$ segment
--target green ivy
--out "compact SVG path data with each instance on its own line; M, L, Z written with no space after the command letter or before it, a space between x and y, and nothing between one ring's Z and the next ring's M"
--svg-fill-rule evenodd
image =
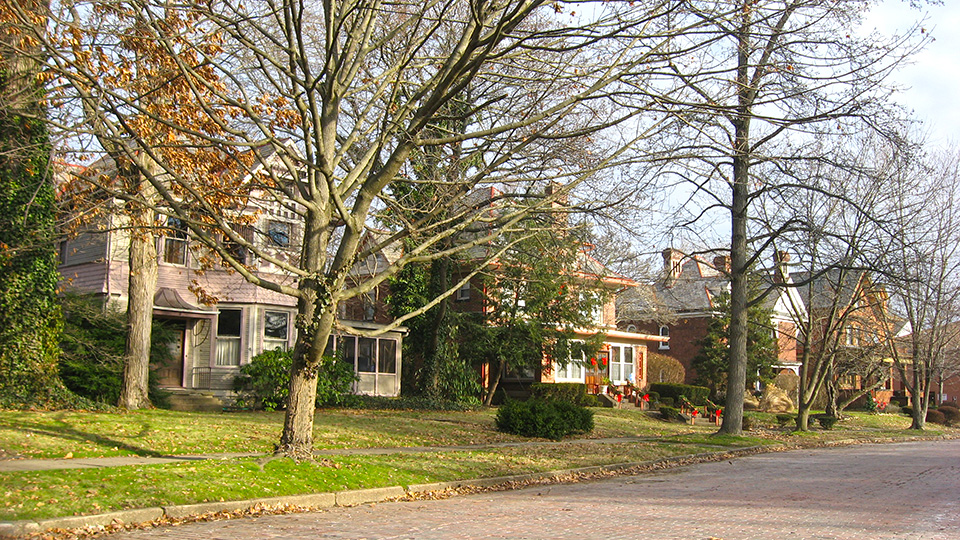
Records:
M59 337L62 327L62 320L56 293L59 279L55 237L56 202L54 185L50 167L50 147L44 122L38 118L40 107L35 103L25 108L33 115L19 114L10 106L0 107L0 374L0 408L55 408L81 406L85 403L69 392L58 378ZM0 70L0 97L14 92L7 72Z

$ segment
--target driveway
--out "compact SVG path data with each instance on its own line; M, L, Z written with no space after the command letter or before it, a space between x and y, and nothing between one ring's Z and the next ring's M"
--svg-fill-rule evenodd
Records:
M753 456L725 462L703 464L651 474L575 484L534 487L517 491L489 493L432 501L386 503L308 513L189 524L176 527L129 532L110 537L118 540L179 539L215 540L373 538L410 539L586 539L779 540L783 539L950 540L960 539L960 441L935 441L808 450Z

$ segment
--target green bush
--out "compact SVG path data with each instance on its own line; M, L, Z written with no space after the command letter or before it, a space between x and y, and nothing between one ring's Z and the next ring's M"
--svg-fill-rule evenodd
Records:
M480 405L479 400L475 399L471 401L455 401L419 396L403 396L395 397L356 395L347 402L339 404L340 407L360 409L383 410L421 410L444 411L467 411L477 409Z
M541 399L553 401L559 401L584 406L595 406L596 402L596 397L588 394L586 385L582 383L535 383L530 386L532 399Z
M886 406L883 411L888 414L900 414L902 411L901 407L895 402L891 401Z
M831 430L837 422L838 418L834 416L826 415L817 416L817 420L821 427L826 430Z
M661 399L660 394L657 392L653 391L649 391L645 393L647 394L649 399L649 403L654 404L659 403Z
M496 424L499 431L530 437L539 437L558 440L567 435L580 432L590 432L593 428L593 412L582 406L560 401L549 401L538 399L533 399L526 401L508 400L497 409Z
M912 417L913 413L913 408L909 406L903 406L901 409L901 413L907 416L908 416Z
M241 400L252 399L252 407L270 411L285 408L289 391L290 373L292 359L290 350L276 349L258 354L248 364L241 366L239 375L235 377L233 386L235 391L241 394ZM350 363L329 357L323 357L318 377L316 402L318 406L337 405L352 401L351 387L358 379Z
M946 425L947 421L944 413L938 410L934 410L930 409L932 410L928 410L926 417L926 422L935 424Z
M673 399L675 404L678 401L681 395L685 396L696 406L701 406L705 404L710 394L710 389L706 387L671 383L651 383L650 390L657 393L661 396L661 400L668 397Z
M669 407L673 407L674 405L674 398L670 397L661 397L658 401L659 405L660 403L660 408L665 407L663 406Z
M790 424L796 422L796 416L792 414L777 414L776 419L780 427L786 427Z
M938 411L944 415L947 425L952 425L957 424L960 420L960 410L956 407L945 405L938 407Z
M746 431L751 430L755 427L756 423L756 418L752 415L744 414L742 418L742 430Z
M680 413L678 408L667 406L661 406L659 409L660 414L662 419L668 421L674 421L680 419Z

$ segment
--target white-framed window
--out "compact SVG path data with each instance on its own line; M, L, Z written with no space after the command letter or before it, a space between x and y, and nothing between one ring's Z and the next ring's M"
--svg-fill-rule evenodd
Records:
M659 335L662 337L669 338L670 334L670 331L668 326L663 325L659 327ZM659 343L659 350L669 350L670 348L669 341L663 341Z
M585 358L582 352L580 353L572 353L566 364L562 366L557 362L553 362L554 377L557 382L584 382L585 378Z
M182 221L178 218L171 216L166 219L166 228L162 242L162 259L164 263L179 265L186 265L187 247L187 232L186 227Z
M241 346L242 309L221 308L218 317L217 327L216 354L216 366L240 366Z
M466 301L470 300L471 296L471 286L469 281L465 283L457 290L455 300L458 301Z
M325 353L329 355L337 354L340 358L354 366L355 373L397 374L398 346L398 340L391 338L375 338L359 337L348 335L337 335L330 338Z
M614 384L625 384L629 382L634 382L636 369L634 350L632 345L623 345L613 344L610 348L610 375L609 377Z
M264 315L263 342L263 350L273 350L279 348L286 348L289 343L289 327L290 313L283 311L277 311L265 310Z

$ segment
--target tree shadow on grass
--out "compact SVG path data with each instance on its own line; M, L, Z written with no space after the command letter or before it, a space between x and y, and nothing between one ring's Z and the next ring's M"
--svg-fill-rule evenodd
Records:
M19 422L6 419L0 419L0 427L6 428L15 431L79 442L93 443L107 450L122 450L141 457L164 457L164 453L98 434L87 432L73 428L61 416L51 419L59 425L49 427L27 426ZM141 423L141 430L131 438L143 437L151 431L149 423Z

